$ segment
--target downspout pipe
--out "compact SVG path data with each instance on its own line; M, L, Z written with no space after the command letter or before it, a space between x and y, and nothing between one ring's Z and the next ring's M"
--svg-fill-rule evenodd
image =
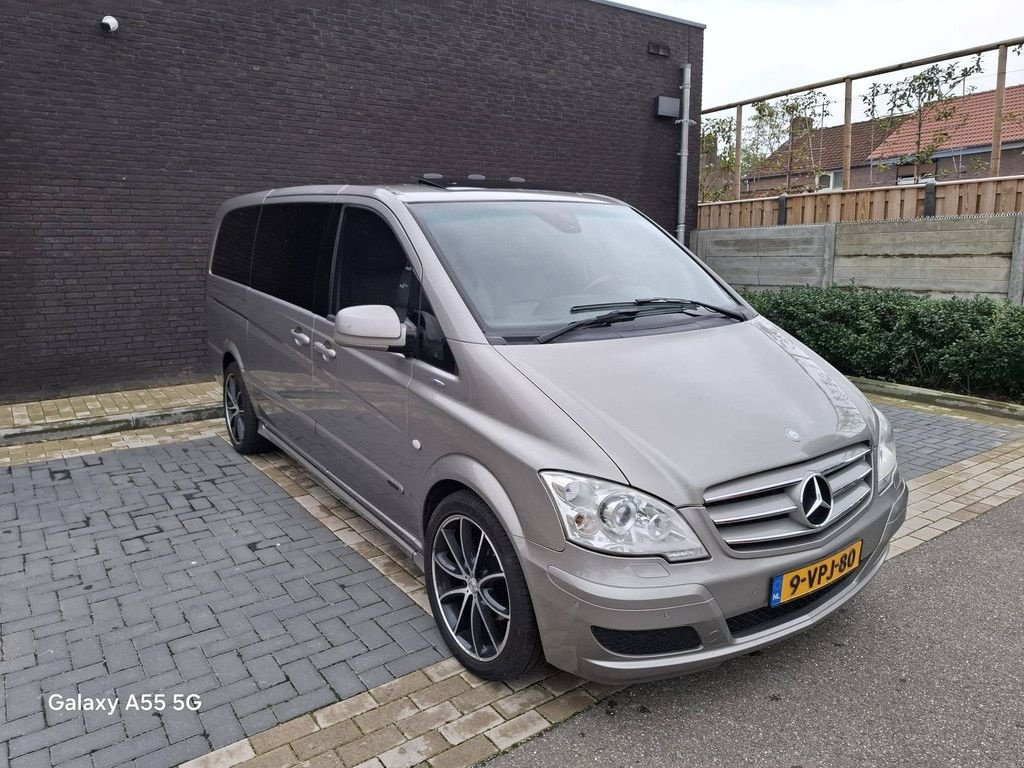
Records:
M687 184L689 153L690 104L691 78L691 64L687 63L682 67L683 83L681 87L681 119L677 122L681 125L680 136L681 143L679 155L678 207L677 214L676 239L685 246L686 228L687 194Z

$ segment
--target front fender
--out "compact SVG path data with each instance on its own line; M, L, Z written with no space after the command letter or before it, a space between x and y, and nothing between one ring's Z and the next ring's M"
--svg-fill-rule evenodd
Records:
M450 454L439 458L427 472L425 487L430 488L443 481L453 481L463 484L483 499L489 506L513 540L524 538L548 548L561 551L566 545L564 535L550 500L539 479L535 476L517 488L515 499L527 509L518 511L506 487L488 468L472 457L462 454Z

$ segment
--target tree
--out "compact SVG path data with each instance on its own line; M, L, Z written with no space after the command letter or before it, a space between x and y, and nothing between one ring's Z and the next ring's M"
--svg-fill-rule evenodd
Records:
M751 105L753 114L744 126L741 159L741 172L744 177L756 179L761 173L786 174L785 186L778 191L793 192L793 178L795 174L817 178L821 162L821 147L814 144L815 137L820 135L819 129L830 113L829 106L832 102L821 91L811 91L804 94L784 97L770 102L756 102ZM700 199L705 202L729 199L732 195L731 181L736 169L735 136L735 120L730 116L703 121L702 125Z
M699 177L699 202L713 202L729 199L731 191L731 182L735 169L735 120L730 117L703 120L701 126L701 145Z
M886 128L892 128L899 119L912 119L916 128L914 153L897 159L897 165L914 165L914 181L920 181L920 166L931 163L935 153L949 137L949 132L939 126L930 137L924 135L925 117L932 117L940 124L951 119L955 115L956 105L947 103L971 89L965 88L967 79L982 72L981 55L977 54L969 63L954 62L947 64L936 64L901 80L886 84L872 83L867 93L862 97L868 116L873 120L879 119L879 101L886 101Z
M816 181L821 169L821 129L829 116L832 102L822 91L813 90L802 94L784 97L773 102L758 102L753 105L755 114L752 123L752 159L750 170L753 175L760 171L786 174L783 189L786 193L794 191L794 172L802 177L810 176L811 184L800 185L803 190L816 188ZM816 148L814 139L820 140Z

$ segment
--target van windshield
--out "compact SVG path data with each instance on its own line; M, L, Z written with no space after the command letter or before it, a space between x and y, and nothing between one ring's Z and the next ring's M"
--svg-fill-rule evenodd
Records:
M679 297L725 308L737 308L737 303L678 243L629 207L614 204L552 201L416 203L410 206L463 297L487 333L509 337L536 336L603 310L581 310L582 305L628 302L647 297ZM688 314L675 315L679 322L687 322Z

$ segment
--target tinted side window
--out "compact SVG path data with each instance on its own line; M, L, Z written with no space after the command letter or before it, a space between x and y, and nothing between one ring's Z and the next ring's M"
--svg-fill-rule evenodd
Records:
M211 273L245 285L249 285L252 250L259 218L260 208L255 206L229 211L223 218L219 228L211 266Z
M323 251L331 241L332 230L330 226L332 206L328 204L306 203L265 205L262 209L253 257L252 276L252 288L306 309L313 310L318 265L322 262ZM326 279L322 273L320 279Z
M346 207L343 214L331 312L351 306L370 304L381 304L393 307L401 319L416 330L417 345L414 356L432 365L454 373L456 369L454 359L436 317L430 307L400 242L389 224L377 214L367 209Z
M401 318L405 318L409 303L410 279L413 274L404 250L389 224L377 214L367 209L348 207L344 210L339 246L339 266L335 273L335 287L332 312L352 305L381 304L394 307Z

